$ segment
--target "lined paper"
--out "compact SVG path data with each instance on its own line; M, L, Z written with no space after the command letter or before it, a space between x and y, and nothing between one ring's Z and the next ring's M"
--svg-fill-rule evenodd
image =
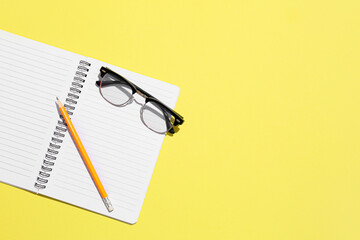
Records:
M104 65L121 74L169 106L174 107L179 94L178 87L95 60L12 34L0 30L0 176L0 181L32 191L37 191L34 185L50 141L53 135L59 116L55 102L55 96L59 97L64 103L80 60L85 60L92 63L72 119L93 164L114 206L114 211L109 214L69 134L66 134L45 189L38 193L132 224L137 221L164 137L147 129L140 120L140 111L141 105L134 102L122 108L111 105L102 98L95 83L98 79L99 69ZM138 102L143 102L140 96L136 96Z
M0 30L0 80L1 84L0 99L0 181L26 189L34 191L35 175L40 168L40 163L45 153L46 146L51 138L54 122L57 116L56 106L54 105L55 96L64 94L76 68L79 56L75 54L5 32Z
M171 107L174 107L179 94L179 88L175 86L116 67L101 62L93 59L87 59L92 64L72 120L96 170L114 206L114 212L108 213L94 184L69 134L64 141L57 165L54 170L49 188L46 194L66 202L130 223L135 223L138 219L143 202L163 140L165 136L153 132L144 126L140 119L140 105L135 102L121 108L111 105L102 98L95 84L98 79L99 69L104 65L118 72ZM140 96L139 101L143 101Z

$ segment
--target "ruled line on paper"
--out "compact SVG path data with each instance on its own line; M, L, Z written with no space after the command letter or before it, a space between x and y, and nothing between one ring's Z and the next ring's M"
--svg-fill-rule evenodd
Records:
M8 129L4 129L0 128L0 131L0 133L4 134L9 135L13 138L11 139L16 139L16 138L26 142L40 144L41 142L33 140L35 139L30 139L26 138L23 136L19 136L15 134L11 133L7 131L6 133L5 130L6 130ZM30 147L33 147L31 146L27 145L23 143L22 144L22 145ZM1 131L1 130L3 130L5 131ZM14 140L9 140L12 141Z
M114 121L108 122L106 117L96 116L87 110L85 112L82 108L82 112L77 113L75 117L76 119L80 118L86 119L81 123L84 125L88 125L96 131L100 131L103 124L98 124L106 122L106 127L113 130L117 131L121 130L121 136L127 139L130 139L129 142L135 142L139 144L144 145L150 148L156 147L151 143L158 140L157 138L151 137L152 131L143 126L139 115L135 117L138 125L130 124L131 120L127 120L126 117L120 116L114 116ZM141 135L141 134L135 130L139 128L139 124L141 124L141 127L146 130L148 134ZM95 110L94 108L94 112L101 111L101 109ZM116 121L117 124L112 123Z
M140 176L137 171L135 174L132 170L134 169L129 167L125 168L124 167L120 168L116 165L114 163L110 164L104 164L104 161L99 160L101 161L101 168L104 173L107 173L117 175L123 174L125 173L139 178L143 178L141 174ZM63 163L66 165L72 168L83 169L83 165L79 162L74 164L74 161L70 162ZM85 173L86 176L87 174L87 172L83 172ZM77 157L79 156L75 156L73 157Z
M23 120L25 125L26 124L31 123L31 125L36 125L37 127L41 127L45 129L46 128L44 124L43 126L41 123L42 119L38 119L33 117L34 116L29 116L25 114L22 114L18 112L13 111L9 109L4 109L8 112L6 113L12 113L12 116L11 116L8 114L4 113L4 111L3 110L1 114L2 116L6 116L12 118L13 118L20 121ZM38 123L30 122L34 119L38 121L40 122ZM29 118L31 120L24 120L23 117ZM16 115L20 115L20 117L15 117ZM1 106L0 104L0 108L1 110ZM44 123L46 123L45 120Z
M64 60L71 61L73 60L71 59L70 59L57 55L48 53L51 51L46 51L38 49L40 48L35 48L22 44L21 44L17 42L14 42L17 40L12 41L6 40L8 39L0 38L0 40L11 43L16 45L21 46L25 48L31 49L35 51L44 53L44 54L58 58L60 58ZM60 50L54 47L50 47L55 50ZM27 38L26 40L28 40ZM34 42L36 42L35 40Z
M18 141L14 141L12 137L12 139L8 138L4 138L4 137L0 135L0 138L7 141L8 142L12 142L16 144L20 145L21 145L22 148L19 148L9 145L7 145L3 143L2 142L0 146L3 145L10 147L11 147L20 151L23 151L29 154L35 155L37 155L32 152L28 151L24 149L23 149L24 146L29 148L32 149L40 150L40 148L38 149L34 148L34 146L30 146L26 144L23 142L20 144L19 143ZM11 136L14 137L20 138L23 139L23 138L15 136L16 135L9 134L5 132L0 131L0 133L6 134ZM24 140L27 141L28 141L28 139Z
M85 181L81 179L75 177L71 175L71 176L65 174L61 172L61 173L57 174L63 178L60 179L70 179L75 180L71 182L74 184L76 184L80 183L85 185L89 187L90 188L94 188L94 184L92 180L89 178L85 179L88 181ZM132 197L126 194L115 191L114 190L113 188L119 189L119 188L118 186L113 186L115 185L109 184L107 182L106 186L111 186L113 187L106 190L111 190L108 192L114 193L119 196L134 200L138 200L137 199L136 197ZM125 190L124 190L125 192L130 192ZM123 190L123 189L120 188L121 190Z
M15 79L17 85L27 86L25 87L28 89L36 92L40 92L42 94L55 95L53 94L58 93L59 89L51 88L47 85L43 85L40 83L45 83L45 81L42 81L37 78L36 79L37 80L36 84L31 83L28 79L19 78L18 76L16 77L13 76L3 72L0 72L0 75L5 75L7 76ZM40 88L44 88L48 90L46 91L44 91ZM12 83L10 79L8 83L9 84L11 84ZM49 92L50 89L53 92ZM35 78L32 77L32 79L35 79ZM31 85L33 86L28 86Z
M17 110L21 109L20 110L27 113L33 114L33 112L30 108L26 109L28 108L19 107L19 106L12 103L6 102L8 103L0 105L0 108L7 109L10 111L15 108ZM50 113L52 113L51 110L47 116L45 113L43 113L37 112L36 116L41 116L41 119L33 117L31 118L42 121L45 123L51 118ZM13 108L8 108L7 106L11 106Z
M122 139L118 139L115 137L103 138L101 132L93 131L95 129L84 127L85 125L84 123L79 131L79 132L83 132L86 133L87 139L91 138L96 139L94 138L101 140L96 142L96 144L91 144L95 147L96 146L103 147L104 149L111 150L116 150L120 147L117 147L122 143L126 142L127 144L126 148L122 147L121 148L126 151L123 151L126 153L131 156L134 156L143 160L143 157L148 157L152 152L147 148L142 148L142 145L125 141ZM124 138L126 138L126 135L120 135ZM112 143L109 139L113 140ZM115 145L114 142L118 142Z
M71 185L72 187L81 189L88 193L93 193L91 194L97 195L98 193L95 186L94 185L90 185L91 187L89 188L88 186L87 188L83 186L81 186L77 184L75 184L77 183L73 181L69 182L64 180L67 178L60 178L62 179L57 178L57 182L60 182Z
M5 153L7 154L5 155L0 155L0 156L12 159L13 160L17 162L15 163L20 163L24 165L30 166L34 166L34 165L37 161L37 159L33 158L29 158L29 156L25 156L20 154L16 154L10 151L3 149L0 150ZM16 159L14 158L15 156L16 158ZM21 158L18 158L19 157Z
M34 134L31 134L22 130L16 129L15 129L11 127L10 126L14 125L18 127L19 128L23 128L23 126L21 125L14 124L11 122L9 122L3 119L1 119L0 124L0 127L6 127L4 128L9 129L16 132L20 133L24 135L30 136L38 139L43 140L43 138L38 135ZM11 124L13 125L9 125L9 124L5 126L1 124L1 122L6 122ZM25 129L28 131L34 131L33 129L27 128ZM43 132L35 131L35 132L39 134L43 134Z
M48 75L34 71L35 70L30 70L26 68L21 67L15 64L13 64L6 62L0 60L0 63L6 64L11 66L17 68L30 72L37 74L41 76L46 77L49 79L55 79L60 81L64 81L64 79L60 79L60 78L54 76ZM60 87L61 85L59 84L58 86ZM15 70L11 70L9 71L13 71ZM24 73L19 73L21 74L22 74ZM33 78L35 77L33 76L32 76ZM16 72L18 73L20 72ZM52 84L54 84L53 82Z
M82 193L77 192L73 189L62 186L64 185L55 184L53 185L61 189L67 190L67 191L72 193L73 194L79 194L83 196L85 196L89 198L94 200L98 200L99 199L91 195L89 195ZM117 209L120 208L131 212L135 211L133 209L127 208L123 206L117 204L116 207ZM73 204L74 204L76 205L77 204L73 202ZM90 209L91 210L92 210L91 206Z
M85 194L81 192L79 192L73 189L64 187L64 186L57 183L55 184L54 185L60 188L65 189L72 192L74 195L75 193L78 194L89 197L89 198L97 200L97 198L92 195L88 194ZM73 184L68 184L71 185L73 188Z
M70 64L67 64L63 62L58 61L42 56L29 52L22 50L17 49L19 48L12 47L8 45L1 43L0 43L1 46L6 46L4 47L10 48L16 51L19 51L23 53L26 53L32 56L36 56L39 60L39 58L44 59L48 60L46 61L51 61L56 63L57 64L64 65L68 67L72 67L71 66ZM0 41L1 42L1 39Z
M128 154L128 152L122 150L120 153L120 148L117 149L117 153L115 154L111 152L102 150L103 148L104 147L100 146L99 145L100 149L95 146L96 147L91 147L87 146L87 150L92 153L92 156L101 158L108 162L107 160L109 156L109 159L122 159L122 161L126 161L126 162L141 166L145 168L149 168L149 164L145 164L144 162L147 162L146 159L140 157L135 155ZM65 150L64 152L68 154L73 154L73 152L69 152ZM141 160L139 161L135 161L136 159ZM75 158L77 156L71 155ZM128 160L131 159L131 161ZM106 158L104 157L107 156Z
M129 174L132 176L138 177L140 175L136 174L131 174L132 172L131 173L132 168L126 167L126 168L124 167L120 168L114 164L104 164L104 161L101 161L102 169L103 171L107 173L116 175ZM66 165L72 168L80 168L81 170L83 163L67 162ZM88 173L84 172L86 176L86 174ZM73 157L77 157L79 156L75 156ZM132 178L129 179L132 180ZM68 155L67 158L69 157Z
M137 140L141 140L140 136L144 137L136 131L138 127L138 123L141 123L140 114L140 108L138 109L133 109L128 107L128 109L126 109L126 114L123 113L125 112L119 111L117 113L116 109L112 108L112 112L113 120L112 122L107 122L107 126L120 128L122 126L118 123L120 122L127 127L133 128L128 131L131 133L139 136L140 137L135 139ZM107 120L108 118L104 116L100 116L92 114L97 111L102 111L104 110L100 107L102 106L96 106L100 104L99 103L96 105L86 104L82 105L85 106L81 109L81 113L77 114L82 115L91 120L104 122L104 121L101 120ZM131 124L131 122L135 120L136 118L136 121L140 121L135 124ZM154 140L156 139L150 136L149 137L149 138Z
M61 179L60 181L58 178L58 182L60 182L63 184L76 188L76 190L74 189L68 188L66 189L73 192L73 193L84 195L96 200L101 200L99 193L80 186L74 185L71 181L71 183L65 181ZM118 202L126 204L126 205L135 206L136 204L126 202L123 200L112 196L111 198L113 202L115 200ZM58 186L64 187L63 185L55 184ZM126 208L132 211L134 209L128 208ZM82 190L83 190L83 192L79 192ZM121 206L124 207L124 205Z
M22 70L22 72L16 71L15 73L14 69L11 69L0 65L0 68L6 70L7 72L14 73L19 77L18 75L25 76L28 81L31 82L31 80L35 81L36 79L36 84L38 84L38 81L42 81L41 82L46 84L46 86L42 85L39 86L45 87L49 87L50 83L49 85L49 77L46 78L48 79L44 79L40 77L39 76L44 76L40 73L31 71L32 70L22 69L37 74L38 76L36 76L29 74L24 73ZM61 85L64 83L64 79L58 79L54 77L51 78L51 80L57 80L61 82L59 82L51 81L51 86L55 87L57 87L53 89L51 88L49 89L56 90L57 90L57 92L60 87L64 87ZM13 65L13 67L20 68L19 66ZM5 63L9 65L11 64ZM25 81L27 80L22 79Z
M17 172L13 170L8 170L10 169L5 168L2 166L0 166L0 169L2 169L10 172L15 174L20 175L24 177L28 177L26 178L30 177L30 174L28 175Z
M109 128L117 128L118 130L122 130L121 137L122 138L115 137L109 133L108 133L97 127L101 121L94 118L87 117L87 115L79 114L75 118L85 116L87 121L83 121L81 125L82 129L86 130L87 129L91 129L91 132L97 133L101 136L107 137L107 139L126 139L128 143L137 146L141 145L142 149L152 151L155 146L155 145L152 144L152 140L156 140L142 137L137 133L136 133L140 137L134 137L135 132L130 132L128 128L124 128L122 125L123 119L122 121L118 121L118 126L106 124ZM106 138L100 137L104 140L106 140Z
M142 164L138 162L135 162L134 160L134 155L129 155L125 152L124 151L120 152L118 149L118 151L115 155L115 153L111 153L107 151L104 151L99 149L95 149L88 147L87 148L87 149L90 153L91 151L92 156L96 157L100 159L104 159L104 161L112 163L114 161L112 160L109 161L108 159L117 159L121 158L123 162L124 161L131 163L135 163L144 167L148 169L149 165ZM143 162L146 160L138 157L135 157L136 159L140 159ZM131 160L131 161L129 160L130 158ZM109 156L110 158L107 157Z
M56 74L61 76L65 76L65 74L57 72L58 71L53 71L46 68L41 67L40 68L38 64L31 64L27 62L21 61L17 59L12 58L8 56L7 55L6 60L10 60L15 62L17 63L21 63L31 67L39 69L43 71L50 72L48 73ZM2 56L0 55L0 57L4 57ZM59 69L58 66L57 69Z
M49 66L54 68L59 69L63 71L68 71L67 69L61 68L57 66L55 66L51 64L42 62L42 61L31 59L33 58L29 58L22 55L16 54L17 53L7 51L3 49L0 49L0 51L10 54L14 56L16 56L20 58L28 60L33 61L39 64ZM17 61L19 60L14 60L16 61ZM11 59L13 60L15 59Z
M6 93L7 96L2 95L1 97L8 101L9 102L14 102L14 101L18 103L19 101L25 105L26 106L32 105L39 109L47 111L49 111L49 109L53 109L54 103L53 101L49 101L49 100L54 98L50 96L46 97L41 97L38 95L32 94L34 95L30 95L29 92L20 90L18 89L13 89L7 86L4 86L2 90L3 93ZM45 109L38 106L45 106L48 108L46 109ZM21 100L26 100L25 102L21 102ZM44 101L46 98L48 101ZM43 101L39 101L42 99Z
M0 159L0 162L5 164L16 168L21 169L27 172L31 172L32 171L26 168L20 167L22 166L12 164L8 162L6 162ZM16 162L16 160L9 157L7 157L0 155L0 156L4 157L8 159L15 160ZM32 166L34 165L29 165Z
M104 173L115 174L115 175L120 173L121 172L131 176L134 177L141 179L145 179L145 177L135 174L134 173L130 171L126 171L122 169L118 169L119 172L115 173L104 168L104 166L100 166L97 168L101 168L101 169ZM63 164L71 168L75 168L81 171L79 174L80 176L83 172L84 176L86 176L88 175L87 169L79 166L76 166L70 163L70 161L64 161ZM132 178L129 178L129 176L127 176L129 180L134 181L134 180L139 182L143 182L144 181ZM109 168L113 169L112 167ZM65 157L64 159L66 159Z
M33 105L38 110L48 111L52 109L50 106L51 102L43 102L35 100L40 98L32 98L25 96L23 96L13 92L9 92L5 90L5 86L2 90L3 93L6 93L7 96L2 95L0 98L2 98L6 100L5 104L9 104L9 102L12 102L21 103L25 105ZM46 106L47 108L48 109L41 107L42 106ZM21 101L24 100L26 101Z
M127 176L126 176L122 174L105 171L102 168L101 172L103 176L107 181L107 184L113 185L114 187L119 188L124 191L127 192L137 195L139 194L140 186L136 186L132 183L137 182L141 185L142 182L135 181ZM66 172L72 173L72 175L81 178L85 179L89 179L89 174L87 170L82 168L74 167L67 163L59 168ZM118 183L120 183L127 187L128 188L125 188L118 186ZM121 180L118 179L120 178L125 180L129 182L125 182ZM110 177L112 176L116 176L116 178L114 177Z
M129 186L136 189L140 189L140 186L136 186L132 184L130 184L134 182L136 182L140 184L143 182L139 181L135 181L125 176L118 174L116 175L117 179L111 178L110 178L108 174L106 177L108 179L113 180L114 184L112 184L114 187L118 187L116 184L119 182L127 186ZM88 172L85 173L87 174L79 174L79 172L75 172L74 173L73 168L68 168L65 166L61 166L60 169L61 169L65 172L69 172L80 178L87 179L89 178ZM126 189L126 191L131 192L135 194L139 194L136 190L132 191L128 189ZM126 180L127 182L126 182L119 180L119 178ZM110 183L108 181L107 184L109 184ZM130 181L131 183L127 183L129 182ZM66 165L69 166L71 165ZM111 182L110 184L111 186Z
M32 159L28 157L30 156L25 156L18 153L11 152L7 150L3 149L1 149L1 151L6 152L13 155L24 158L25 159L29 160L33 162L37 161L35 160L37 159ZM0 146L1 148L1 144Z
M124 168L122 167L133 169L137 171L142 173L146 173L146 169L147 171L149 165L141 165L139 164L132 161L131 162L126 160L126 155L121 154L121 156L114 156L113 154L106 152L100 152L97 150L95 150L91 152L91 157L98 160L99 161L101 161L101 165L102 164L109 167L115 167L120 166L118 167ZM75 158L79 156L79 153L67 152L64 151L64 155L68 157L69 158ZM143 167L142 168L138 168L139 165ZM136 167L132 166L136 165ZM112 159L116 159L117 160L114 160ZM133 165L129 165L132 164L134 164ZM107 160L110 159L111 159L111 160Z

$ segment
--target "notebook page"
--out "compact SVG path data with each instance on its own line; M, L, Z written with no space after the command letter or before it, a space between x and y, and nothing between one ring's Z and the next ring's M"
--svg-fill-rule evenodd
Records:
M0 30L0 81L1 85L0 96L0 181L22 188L33 191L37 190L34 186L36 175L39 171L41 162L44 156L58 116L55 101L55 96L64 94L75 72L80 56L75 54L28 39Z
M179 87L147 77L92 59L87 59L92 65L82 93L72 119L74 125L105 188L114 207L114 212L108 213L94 184L69 134L65 140L56 166L53 171L47 194L63 201L130 223L135 223L139 216L141 208L163 140L165 136L153 132L144 126L140 119L140 106L134 102L122 108L111 105L102 98L95 84L98 79L100 66L107 66L113 70L118 72L171 107L174 107L179 94Z

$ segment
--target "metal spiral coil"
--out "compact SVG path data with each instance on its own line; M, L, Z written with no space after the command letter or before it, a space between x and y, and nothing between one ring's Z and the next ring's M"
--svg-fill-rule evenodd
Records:
M43 162L34 186L38 189L45 189L53 167L57 158L58 153L64 138L67 131L67 127L65 122L60 114L60 119L57 123L46 153L44 157ZM70 116L73 115L73 111L75 110L78 99L80 98L81 90L85 81L88 72L91 65L90 63L83 60L81 60L78 66L70 88L66 98L64 106Z

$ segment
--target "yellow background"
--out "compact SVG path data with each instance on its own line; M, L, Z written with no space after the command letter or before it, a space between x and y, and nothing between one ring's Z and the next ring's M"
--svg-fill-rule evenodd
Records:
M360 239L360 125L359 97L360 87L360 1L299 0L169 1L106 0L100 1L28 1L0 0L0 28L7 31L77 53L88 56L177 85L182 89L175 109L184 116L186 121L177 135L166 136L137 225L129 225L65 204L0 183L0 239L233 239L251 240L255 239L304 240Z

